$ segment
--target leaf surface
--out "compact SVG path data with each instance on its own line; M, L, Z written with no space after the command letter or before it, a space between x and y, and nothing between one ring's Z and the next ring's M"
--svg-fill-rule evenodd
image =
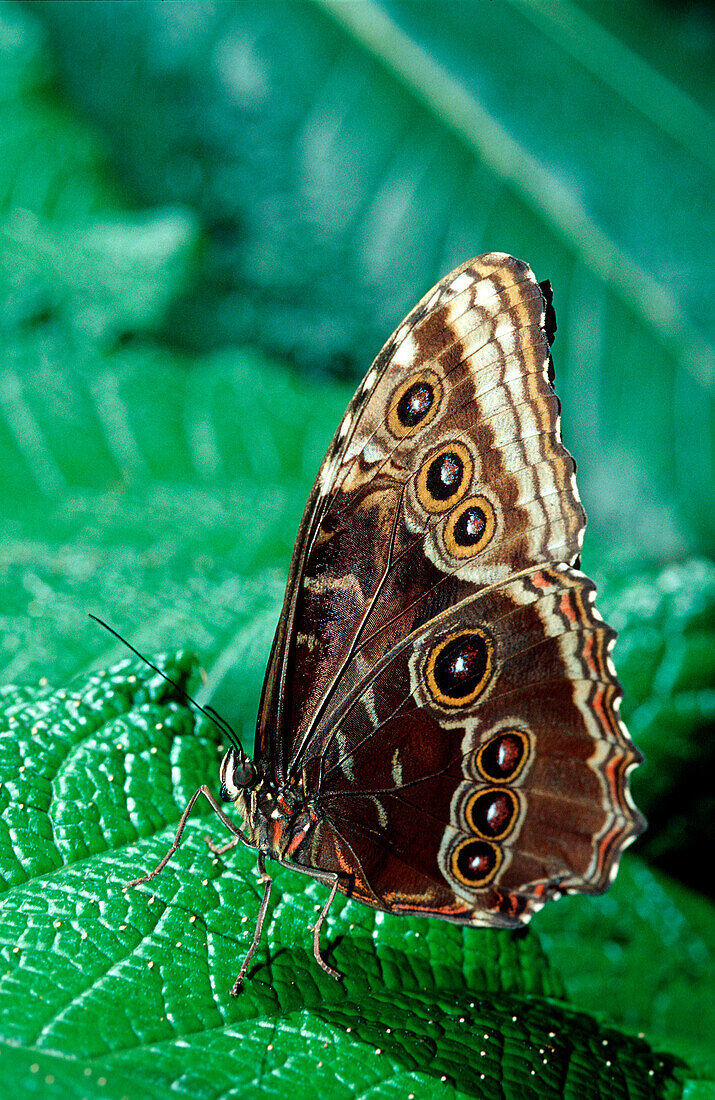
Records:
M713 511L701 508L712 478L712 297L701 259L713 250L712 187L713 119L670 72L706 70L712 23L689 35L686 13L641 5L620 23L640 22L637 41L613 38L607 0L590 15L568 0L511 0L505 3L415 4L401 0L301 3L103 3L42 0L32 7L50 29L65 86L81 109L100 122L112 144L116 160L141 201L182 203L201 214L210 234L205 277L173 314L169 332L194 346L249 340L302 364L359 376L400 319L435 281L470 255L497 249L522 257L554 285L559 328L556 367L567 444L577 451L582 487L604 535L627 522L639 540L666 554L695 544L713 550ZM658 35L678 57L675 63L643 60L637 45Z
M2 876L0 1060L18 1096L284 1095L286 1082L306 1081L315 1093L414 1096L703 1096L709 1077L702 1044L708 1020L708 907L627 857L615 890L600 902L571 898L542 913L546 956L537 923L527 937L464 931L440 922L383 918L356 904L339 901L325 934L331 957L348 975L341 988L316 971L307 928L326 891L280 871L266 934L245 995L234 1003L226 995L249 939L259 899L252 854L234 851L215 864L203 841L211 821L193 819L177 857L155 882L124 895L121 885L155 863L170 841L180 811L199 782L217 783L217 731L197 723L174 692L144 669L115 664L123 649L85 617L94 610L149 653L182 645L198 651L206 676L199 681L187 652L161 660L230 719L250 750L259 692L298 519L312 479L352 388L332 382L306 383L284 365L251 348L184 356L152 341L180 294L190 292L199 241L196 218L172 206L146 213L130 210L107 173L103 144L53 96L44 38L27 10L0 4L0 143L0 462L3 474L0 555L0 683L22 685L0 689L0 872ZM607 577L601 607L621 627L629 717L649 749L664 852L681 874L683 845L667 823L688 809L702 721L711 713L705 686L711 579L709 563L692 559L672 572L636 556L598 554L592 534L586 546ZM270 288L280 288L268 236L257 265L276 330L315 343L319 356L341 330L324 302L292 292L279 310ZM680 522L666 510L641 516L645 529L676 543ZM249 58L218 52L221 73L261 76ZM701 1078L652 1051L672 1049L700 1066ZM347 50L335 60L334 86L339 92L352 63ZM370 311L384 306L378 275L369 290ZM580 326L593 289L573 305ZM648 1034L648 1042L618 1033L609 1024ZM636 542L636 522L607 529L626 532ZM251 335L265 335L259 309ZM315 99L316 118L331 99ZM376 83L389 102L392 84ZM204 42L193 26L187 42ZM229 305L240 313L250 296Z
M319 971L310 956L308 926L326 892L281 868L269 928L241 997L231 1001L227 989L250 940L259 894L250 852L212 857L203 840L216 827L205 814L190 823L176 857L160 876L128 892L121 888L129 878L155 864L168 843L180 811L194 788L216 768L217 732L210 723L197 724L172 687L150 670L125 660L105 673L90 674L66 688L4 688L0 742L2 915L0 924L2 1040L30 1095L34 1075L51 1076L70 1096L80 1069L104 1096L126 1096L127 1080L137 1080L140 1095L180 1090L192 1096L280 1095L287 1080L336 1089L335 1095L394 1094L409 1085L417 1093L448 1097L550 1095L568 1097L586 1086L586 1096L678 1096L681 1073L678 1063L566 1006L561 979L550 967L535 934L477 933L442 922L390 917L341 898L329 920L330 957L346 976L340 985ZM159 664L180 686L187 685L195 665L182 652Z

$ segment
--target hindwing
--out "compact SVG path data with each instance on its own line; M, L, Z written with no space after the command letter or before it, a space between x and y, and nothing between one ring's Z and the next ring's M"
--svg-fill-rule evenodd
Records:
M628 791L628 775L641 759L619 717L621 691L609 655L616 636L596 612L594 584L572 567L537 567L465 599L395 645L383 659L347 678L356 684L337 710L323 720L314 755L302 762L307 787L315 792L322 822L303 858L331 860L330 869L342 870L338 855L349 845L355 869L354 893L364 901L394 911L418 911L479 924L513 925L527 920L548 898L572 891L601 892L610 884L623 849L644 826Z

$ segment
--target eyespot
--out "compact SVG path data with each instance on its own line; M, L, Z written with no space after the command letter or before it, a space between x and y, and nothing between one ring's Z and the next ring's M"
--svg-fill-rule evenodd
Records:
M416 490L418 498L425 510L432 513L447 511L460 501L467 491L472 479L474 464L468 449L463 443L455 441L441 446L427 455L416 476Z
M470 829L480 837L490 840L500 840L507 836L513 829L519 817L520 805L518 796L506 787L479 790L470 796L465 805L465 818Z
M396 389L390 401L387 419L388 428L392 434L398 438L409 436L417 426L424 427L434 419L442 402L443 388L436 373L427 369L412 375Z
M425 668L426 681L430 692L435 700L444 706L455 707L470 704L481 694L491 677L493 662L494 646L490 637L481 629L473 628L452 633L436 645L429 653Z
M482 887L492 880L496 874L502 861L502 854L497 846L482 839L472 838L461 841L454 849L451 855L451 870L456 879L472 889Z
M449 514L444 531L444 539L448 552L454 557L462 559L470 557L478 553L487 546L493 537L496 525L495 513L490 501L484 496L466 498Z
M493 783L511 782L519 776L527 762L530 752L530 744L528 736L521 730L513 729L503 731L480 746L476 753L474 763L480 776Z

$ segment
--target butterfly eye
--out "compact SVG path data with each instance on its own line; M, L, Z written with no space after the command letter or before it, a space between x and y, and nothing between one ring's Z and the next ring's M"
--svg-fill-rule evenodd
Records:
M250 786L255 777L255 770L250 760L245 757L236 748L230 748L223 758L220 768L220 777L221 781L220 796L223 801L228 802L236 801L241 791Z
M234 781L239 788L245 788L249 786L253 783L255 776L255 770L250 760L244 759L240 767L235 770L234 777Z
M420 502L427 512L436 513L447 511L460 501L468 489L472 479L474 464L468 449L463 443L456 441L442 446L428 455L419 469L416 480L416 491Z

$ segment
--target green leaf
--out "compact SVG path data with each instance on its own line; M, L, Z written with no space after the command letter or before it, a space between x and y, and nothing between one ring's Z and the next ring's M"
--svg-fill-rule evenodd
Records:
M598 1015L604 1012L603 973L607 965L609 991L607 1004L608 1020L628 1032L646 1032L651 1043L665 1046L694 1064L711 1081L715 1075L712 1043L713 1009L715 1002L715 913L713 903L689 891L630 854L623 862L616 880L607 894L598 898L570 897L542 911L534 923L550 959L564 976L569 996L580 1008Z
M715 808L710 780L715 760L715 745L708 733L715 723L715 566L709 560L695 559L679 564L646 568L632 559L626 564L613 562L607 571L602 562L594 571L602 589L599 604L610 622L620 633L614 655L625 692L622 711L634 739L646 756L645 763L634 774L632 784L635 800L650 819L650 830L639 842L639 849L670 872L698 889L702 884L701 845L715 842L712 825Z
M53 75L44 33L39 23L16 4L0 0L0 212L3 217L13 210L31 211L39 216L75 222L101 209L105 216L120 208L118 191L105 172L107 150L96 134L76 119L53 95L50 87Z
M130 334L159 328L169 304L184 290L197 262L198 228L194 215L176 207L146 214L128 213L105 175L106 151L88 128L82 126L47 93L51 68L42 30L35 20L25 17L19 7L5 2L0 5L0 304L0 339L4 345L31 344L12 348L11 365L30 370L43 349L39 338L31 343L31 336L45 335L51 321L72 341L71 358L77 358L77 336L109 344Z
M691 99L691 103L711 112L715 105L715 91L709 78L706 46L701 36L710 33L711 23L706 7L691 9L689 17L672 19L665 34L662 23L656 18L649 0L633 0L627 5L614 5L608 0L580 0L572 6L577 15L582 8L617 42L627 45L636 60L642 59L652 73L660 73L669 81L671 93L680 89ZM669 14L678 14L674 8ZM656 109L653 103L650 110Z
M707 112L666 73L708 63L709 29L688 36L686 14L640 6L639 38L658 34L681 59L662 73L568 0L415 4L403 0L262 4L65 3L43 0L32 7L49 28L65 84L80 108L102 123L126 177L143 202L178 201L201 213L210 235L206 276L175 311L169 331L196 346L249 339L280 355L329 369L361 373L399 320L437 278L472 254L495 249L520 255L554 285L559 331L555 354L566 439L578 456L581 484L594 521L605 535L627 523L639 539L662 554L689 547L694 529L705 551L713 547L713 511L700 507L710 490L713 356L707 336L713 312L701 259L713 247L711 214L713 124Z
M119 338L160 327L169 304L186 284L188 274L194 264L198 238L194 220L187 212L165 210L160 213L93 223L90 227L52 227L25 211L15 213L5 226L0 225L0 337L10 342L20 328L27 342L27 326L53 321L71 337L85 338L100 343L114 344Z
M708 1073L696 1024L707 1008L701 962L710 910L662 885L665 900L625 857L619 908L572 918L571 900L541 915L558 970L548 961L536 929L523 938L377 914L340 898L325 930L325 946L348 976L342 988L316 970L307 927L326 891L285 870L278 873L268 928L245 994L235 1002L226 996L249 939L259 900L251 853L234 851L215 864L202 839L216 824L198 816L170 867L154 881L125 895L121 885L155 863L170 842L180 810L200 782L217 783L217 731L196 721L166 683L129 663L99 675L86 670L116 661L123 649L86 619L96 611L148 652L170 645L196 648L206 672L195 694L220 707L251 749L256 708L296 526L312 479L351 387L304 381L254 349L183 357L148 340L178 293L189 292L197 242L194 219L165 206L150 214L129 213L105 175L102 145L54 100L43 41L28 11L0 4L0 110L4 111L0 165L0 463L4 477L0 522L0 680L40 685L0 689L0 872L3 876L0 999L0 1061L18 1096L272 1095L284 1092L286 1081L329 1095L478 1096L703 1095ZM663 703L700 691L707 621L681 609L707 595L708 566L682 566L675 589L644 567L641 553L632 567L613 573L612 604L620 616L637 715L655 695ZM282 312L263 285L278 331L327 347L340 333L324 299L287 295ZM645 627L649 638L667 633L675 658L653 644L628 659L627 639ZM652 747L680 775L667 727L652 723ZM221 73L257 74L240 52L216 55ZM651 1052L654 1045L692 1058L704 1079ZM195 666L183 652L162 665L188 684ZM231 299L229 311L249 309L261 334L260 308L246 296ZM641 612L646 586L655 586L663 611ZM270 232L259 258L271 279L275 257ZM378 279L369 294L370 309L393 309L383 298ZM610 1023L649 1033L647 1042L612 1031ZM96 78L115 60L103 50ZM694 990L689 1007L679 966ZM186 41L203 49L194 25ZM388 103L395 85L380 84ZM561 969L574 1004L566 1002Z
M266 935L243 993L232 1002L227 991L252 934L259 892L249 852L212 857L203 840L207 833L223 840L207 813L190 823L177 854L157 879L126 892L122 884L159 861L191 792L216 769L218 731L210 722L196 723L171 686L148 668L125 660L107 672L92 674L63 689L5 688L2 695L0 871L3 883L0 946L5 968L0 980L3 1043L29 1095L34 1077L51 1075L68 1096L83 1072L108 1096L126 1095L127 1080L137 1081L138 1095L161 1094L180 1078L193 1097L224 1095L228 1088L276 1096L285 1088L284 1073L318 1091L333 1082L334 1095L387 1094L409 1087L418 1095L521 1097L534 1089L569 1098L588 1075L587 1096L679 1096L680 1069L673 1058L655 1055L644 1041L629 1038L562 1004L562 986L533 933L521 938L502 932L479 933L436 921L389 917L341 897L329 919L330 957L346 976L341 985L324 975L311 959L309 927L326 889L281 869ZM187 686L195 666L182 652L158 665L182 687Z

